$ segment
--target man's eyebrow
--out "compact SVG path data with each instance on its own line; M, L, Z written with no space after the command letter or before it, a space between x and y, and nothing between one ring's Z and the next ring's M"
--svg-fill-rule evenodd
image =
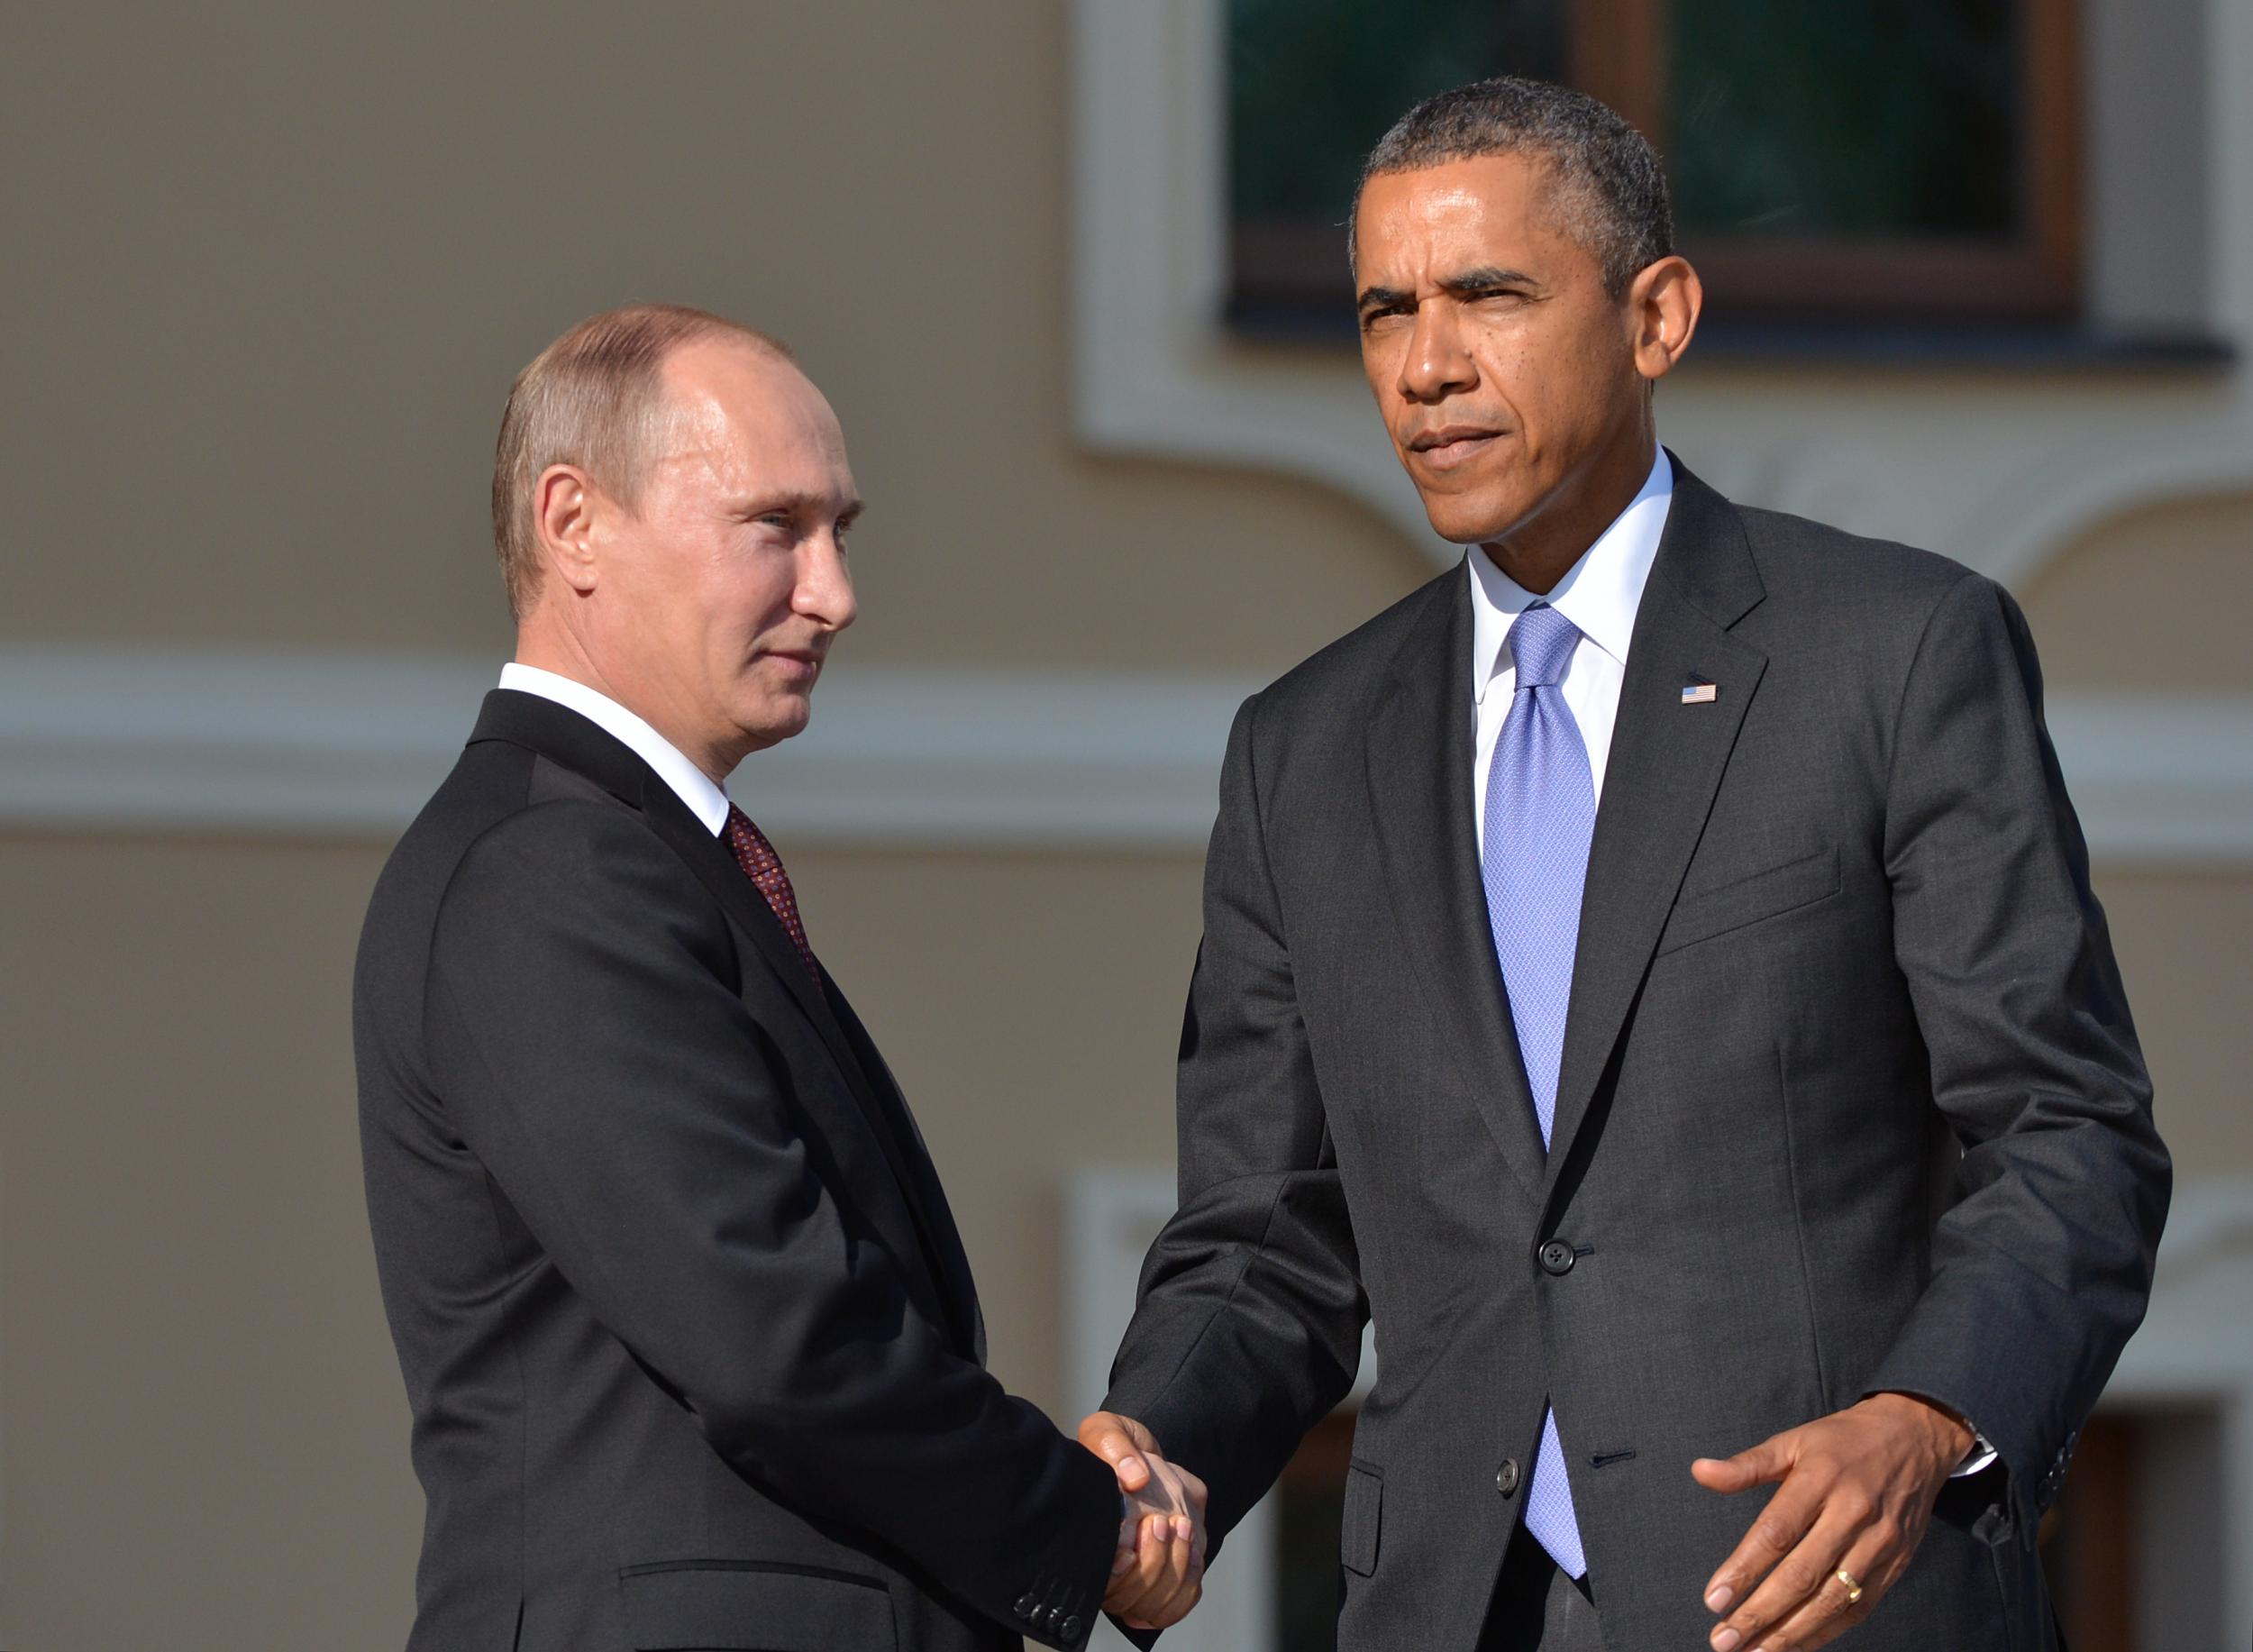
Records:
M1458 272L1441 279L1437 284L1441 291L1452 295L1477 294L1509 288L1539 288L1541 284L1527 272L1493 266L1479 266ZM1357 312L1407 306L1414 296L1406 290L1373 285L1361 291L1356 305Z
M747 497L738 502L734 513L747 518L780 511L799 515L822 516L828 514L834 503L833 495L806 491L785 491ZM855 496L835 510L839 523L849 523L858 518L865 509L865 501Z
M1508 288L1537 288L1540 284L1536 278L1522 271L1491 266L1482 266L1467 269L1443 279L1439 284L1444 291L1454 293L1482 292Z

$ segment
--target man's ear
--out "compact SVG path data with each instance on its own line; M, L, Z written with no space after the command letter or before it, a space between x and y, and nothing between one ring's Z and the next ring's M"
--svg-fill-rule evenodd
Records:
M1632 281L1627 305L1634 328L1633 343L1637 371L1652 382L1665 376L1686 353L1701 312L1703 286L1692 266L1680 255L1669 255L1643 269Z
M535 531L544 564L571 589L584 596L594 590L599 568L594 540L595 516L601 504L598 491L585 471L570 463L557 463L544 470L535 482L533 510Z

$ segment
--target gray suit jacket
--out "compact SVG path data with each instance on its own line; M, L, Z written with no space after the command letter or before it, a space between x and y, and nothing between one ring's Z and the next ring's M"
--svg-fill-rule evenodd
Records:
M1210 1483L1218 1529L1237 1520L1353 1379L1364 1319L1374 1316L1380 1380L1361 1413L1344 1515L1342 1648L1473 1648L1521 1500L1545 1405L1554 1398L1607 1643L1621 1652L1703 1644L1702 1586L1764 1501L1703 1492L1687 1469L1884 1389L1926 1395L1970 1418L2002 1453L1999 1469L1950 1485L1911 1572L1845 1647L2046 1647L2054 1636L2032 1540L2077 1433L2142 1311L2170 1182L2144 1071L2075 820L2041 721L2039 671L2021 616L1996 585L1940 558L1726 502L1678 465L1673 511L1635 625L1586 886L1552 1152L1542 1151L1489 935L1473 839L1469 592L1460 569L1438 579L1246 702L1232 732L1207 873L1206 930L1184 1025L1180 1085L1181 1208L1152 1248L1108 1398ZM1692 680L1718 685L1711 703L1682 702Z

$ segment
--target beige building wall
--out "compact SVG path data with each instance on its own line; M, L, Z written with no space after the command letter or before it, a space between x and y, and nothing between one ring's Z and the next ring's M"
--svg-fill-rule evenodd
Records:
M508 638L483 514L493 433L510 375L557 330L606 304L657 296L712 306L785 336L839 408L871 511L853 548L865 616L834 663L1276 671L1427 576L1416 552L1362 509L1272 477L1082 456L1064 417L1068 235L1063 11L1037 1L951 8L841 5L320 9L255 4L226 15L59 7L11 20L0 65L0 149L30 159L0 175L11 311L0 434L22 480L0 642L433 651L504 660ZM360 1205L347 1017L351 945L385 844L131 832L0 832L0 1045L9 1055L0 1127L0 1645L32 1652L398 1646L407 1624L421 1505ZM1171 1064L1196 927L1197 856L833 852L784 841L811 925L917 1105L986 1293L996 1369L1052 1407L1060 1389L1060 1177L1071 1166L1169 1158Z
M10 330L0 445L41 461L14 532L39 562L0 609L0 637L467 649L497 655L507 641L485 519L493 436L511 375L564 326L607 305L656 297L716 308L788 340L839 409L870 512L853 543L866 616L839 662L1279 670L1421 575L1423 564L1367 514L1282 480L1080 456L1066 417L1069 222L1063 8L1035 0L947 6L685 4L649 8L296 7L263 0L219 27L206 12L54 6L13 21L0 64L0 144L29 163L0 175L14 308L39 324Z
M220 14L57 7L9 22L0 75L7 298L0 441L17 461L1 641L505 653L507 640L482 517L490 436L509 374L561 326L605 304L657 295L710 306L787 336L840 408L871 512L853 552L867 616L835 663L1273 673L1429 576L1428 557L1366 509L1318 487L1237 470L1087 457L1071 433L1064 7L1029 0L954 7L746 5L302 8L267 0ZM25 1652L397 1647L405 1633L420 1507L360 1201L346 1001L358 917L387 846L374 838L16 828L0 843L0 1645ZM850 849L783 841L812 929L916 1102L983 1284L998 1372L1052 1408L1063 1389L1060 1200L1074 1169L1167 1162L1172 1058L1197 929L1195 853ZM2026 588L2057 682L2243 688L2247 508L2243 500L2159 509L2075 547ZM2248 1043L2231 971L2253 934L2253 874L2237 865L2104 868L2102 878L2175 1141L2194 1173L2253 1172L2243 1089Z
M2120 515L2073 538L2023 585L2019 595L2043 655L2047 680L2053 689L2253 693L2253 656L2245 625L2253 609L2253 492L2194 496Z
M2192 497L2129 512L2093 527L2060 549L2018 593L2042 654L2048 690L2253 696L2253 653L2246 644L2253 616L2253 493ZM2247 955L2253 951L2253 868L2217 865L2099 865L2097 884L2113 927L2123 973L2152 1072L2164 1132L2184 1179L2253 1174L2253 1023L2246 1017Z
M2248 1107L2248 1073L2253 1072L2253 1031L2247 1019L2244 959L2253 942L2253 880L2238 868L2208 872L2100 870L2095 883L2110 920L2127 990L2153 1080L2157 1116L2181 1182L2253 1175L2253 1107Z

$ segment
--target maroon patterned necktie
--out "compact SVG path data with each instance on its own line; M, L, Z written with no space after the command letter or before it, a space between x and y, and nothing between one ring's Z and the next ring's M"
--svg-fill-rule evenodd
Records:
M725 835L736 860L767 903L798 954L818 990L822 987L823 976L807 938L791 882L770 840L741 809L731 803Z

